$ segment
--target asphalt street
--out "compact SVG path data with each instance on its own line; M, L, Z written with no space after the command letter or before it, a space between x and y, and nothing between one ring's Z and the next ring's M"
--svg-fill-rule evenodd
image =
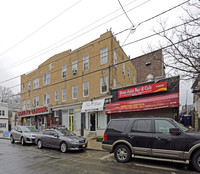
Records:
M23 146L19 143L11 144L9 140L0 139L0 174L55 174L65 174L69 173L74 174L95 174L93 173L102 174L108 174L112 173L119 174L128 174L132 173L137 174L155 174L159 173L166 174L195 174L196 172L189 168L189 165L181 164L140 159L133 159L128 163L124 164L118 163L114 160L113 154L103 151L89 150L83 151L62 153L58 150L51 149L47 148L39 149L34 145L29 145Z

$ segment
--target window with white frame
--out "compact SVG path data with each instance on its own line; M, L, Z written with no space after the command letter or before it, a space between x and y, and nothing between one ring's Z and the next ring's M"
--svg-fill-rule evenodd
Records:
M108 77L106 76L102 77L101 78L101 82L100 80L101 88L101 93L106 93L108 90Z
M56 90L55 93L55 101L58 101L59 99L59 90Z
M117 53L118 52L114 51L114 64L116 68L117 66Z
M101 65L108 63L107 62L108 52L107 54L108 48L109 47L104 47L106 48L102 48L100 52L101 57L100 55L101 59Z
M122 63L122 74L125 75L125 63Z
M38 107L39 105L39 96L35 96L33 100L33 107Z
M31 81L29 79L28 84L28 91L32 90L31 89Z
M39 77L35 78L33 80L33 89L39 88Z
M48 72L44 74L43 79L43 84L45 85L50 83L50 72Z
M62 91L62 101L66 101L66 96L67 98L66 93L66 88L63 88Z
M72 88L72 99L77 99L78 97L78 86L77 85L73 85Z
M133 75L133 85L135 85L136 84L135 79L135 75Z
M83 85L83 97L88 97L89 95L89 82L87 81L88 82L84 82Z
M23 82L22 84L22 93L26 92L25 91L25 86Z
M118 80L114 79L114 84L113 88L116 89L117 87L117 81Z
M76 60L72 62L72 74L73 74L77 73L78 69L78 60Z
M83 58L83 71L85 71L89 69L89 55L85 56Z
M66 75L67 71L67 67L68 66L64 65L62 67L62 78L66 78L67 74Z
M26 108L26 100L23 100L22 103L22 110L25 110Z
M30 99L27 99L26 103L27 101L27 109L30 109Z
M128 66L127 74L129 78L130 76L130 68Z
M43 104L46 105L50 104L50 93L47 93L43 95Z
M0 123L0 128L6 128L6 123Z

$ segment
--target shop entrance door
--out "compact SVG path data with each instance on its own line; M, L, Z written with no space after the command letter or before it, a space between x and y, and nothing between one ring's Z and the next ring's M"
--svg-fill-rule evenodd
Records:
M69 118L69 130L72 131L73 131L73 115L70 115Z
M91 113L90 116L90 131L96 131L95 117L95 113Z

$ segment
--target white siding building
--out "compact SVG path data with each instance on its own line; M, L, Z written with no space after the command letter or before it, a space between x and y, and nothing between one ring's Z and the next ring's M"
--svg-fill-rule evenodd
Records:
M0 132L8 131L8 105L9 104L5 103L0 102Z

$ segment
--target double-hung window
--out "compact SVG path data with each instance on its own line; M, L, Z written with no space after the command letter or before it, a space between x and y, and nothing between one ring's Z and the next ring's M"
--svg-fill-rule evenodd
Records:
M101 61L101 65L106 64L107 63L108 51L108 47L103 48L101 49L100 53L101 57L100 55Z
M115 90L117 87L117 81L118 80L114 79L114 86L113 86Z
M39 77L35 78L33 80L33 89L39 88Z
M130 76L130 68L128 66L127 74L129 78Z
M25 91L25 86L23 82L22 84L22 93L26 92Z
M106 93L108 90L108 77L106 76L102 77L101 78L101 82L100 80L101 88L101 93Z
M85 71L89 69L89 55L85 56L83 58L83 71Z
M26 108L26 100L23 100L22 103L22 110L25 110Z
M27 109L30 109L30 99L27 99Z
M39 96L35 96L33 101L34 107L38 107L39 105Z
M72 62L72 74L76 74L78 70L78 60L76 60Z
M31 87L31 81L29 79L28 84L28 90L30 93Z
M62 78L66 78L67 74L66 75L67 71L67 67L68 66L64 65L62 67Z
M114 64L116 68L117 66L117 53L118 52L114 51Z
M43 77L43 81L44 85L51 83L50 82L50 72L46 72L48 73L45 73Z
M59 99L59 90L56 90L55 93L55 101L58 101Z
M83 85L83 97L88 97L89 95L89 82L84 82Z
M45 95L44 93L43 100L43 104L46 105L50 104L50 93L46 93Z
M73 85L72 88L72 99L77 99L78 97L78 86L77 85Z
M122 63L122 74L125 75L125 63Z
M62 101L66 101L66 88L63 88L62 91Z

